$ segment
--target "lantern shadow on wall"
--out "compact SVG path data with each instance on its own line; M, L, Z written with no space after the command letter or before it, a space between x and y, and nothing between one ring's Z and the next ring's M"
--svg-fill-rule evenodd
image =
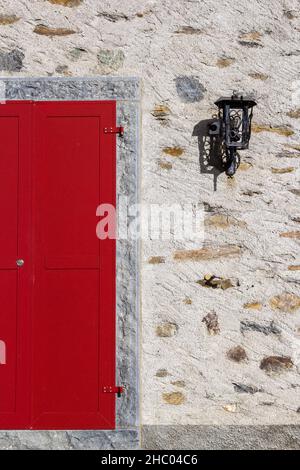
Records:
M224 165L225 155L220 136L210 136L209 131L210 126L215 122L215 118L200 121L194 128L193 132L193 136L197 136L198 142L199 158L200 172L203 174L209 174L213 175L214 185L214 191L218 190L217 189L217 179L219 175L225 171L225 163Z
M194 127L193 135L198 137L200 168L201 173L208 173L214 175L214 190L217 190L217 178L219 174L225 171L228 177L233 177L239 167L240 161L240 157L238 150L248 149L251 136L251 124L253 113L253 108L257 103L251 98L245 98L242 96L234 93L230 99L226 97L218 99L215 103L219 110L217 116L200 122Z

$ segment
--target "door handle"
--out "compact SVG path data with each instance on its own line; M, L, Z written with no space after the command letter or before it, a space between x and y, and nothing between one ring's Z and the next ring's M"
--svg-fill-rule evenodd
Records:
M16 260L16 264L18 267L22 267L24 264L24 260L22 259L18 259Z

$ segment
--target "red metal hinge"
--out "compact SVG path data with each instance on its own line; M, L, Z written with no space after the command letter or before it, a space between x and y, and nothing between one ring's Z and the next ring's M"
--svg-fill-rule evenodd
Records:
M105 127L104 129L104 133L107 134L117 134L121 137L125 136L124 135L124 127L122 126L118 127Z
M102 390L104 394L105 393L116 393L119 398L123 392L124 393L125 388L122 386L104 386Z

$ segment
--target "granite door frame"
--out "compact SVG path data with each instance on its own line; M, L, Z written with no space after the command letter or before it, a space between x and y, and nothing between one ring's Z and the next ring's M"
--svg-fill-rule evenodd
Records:
M99 431L101 430L32 431L28 430L0 431L0 449L134 449L139 447L139 373L138 355L139 329L139 241L131 239L117 240L116 268L117 266L116 290L117 312L116 310L117 350L116 384L125 386L125 393L116 402L116 430ZM135 204L139 202L140 107L140 79L129 77L67 77L63 78L51 77L47 78L25 77L0 77L0 104L10 100L63 101L113 100L117 101L117 124L125 127L124 137L117 139L117 198L123 196L127 198L128 204Z

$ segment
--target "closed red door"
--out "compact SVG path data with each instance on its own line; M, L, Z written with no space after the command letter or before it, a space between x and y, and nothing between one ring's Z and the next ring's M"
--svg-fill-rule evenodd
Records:
M115 126L115 102L35 102L24 106L33 117L27 121L32 124L32 129L27 129L24 134L28 149L23 163L24 173L31 175L32 196L31 200L32 220L26 218L27 210L23 216L24 229L16 222L12 225L11 214L7 212L7 238L13 246L10 237L14 232L33 242L28 253L18 252L18 256L24 259L24 265L16 268L15 259L12 267L3 272L3 283L10 283L11 295L4 300L11 310L16 308L14 277L24 278L24 286L18 301L23 309L24 296L32 300L22 318L25 328L16 339L14 335L13 315L7 315L0 319L7 331L6 338L10 336L11 348L19 348L24 340L23 335L30 337L30 351L21 358L27 371L28 383L20 387L26 391L24 401L24 428L39 429L110 429L115 428L115 396L111 393L103 393L104 387L115 385L115 240L99 240L96 236L96 207L103 202L115 205L115 136L103 132L104 127ZM10 365L8 344L6 365L0 365L0 385L7 387L5 408L13 405L9 398L11 391L18 389L6 375ZM0 402L0 424L3 429L5 416ZM13 166L9 174L14 182L16 170ZM10 185L12 196L16 200L16 188ZM19 380L20 369L10 373ZM25 183L19 179L20 192L27 193L22 187ZM11 141L8 133L7 142L10 149ZM8 296L8 289L3 289L3 295ZM19 162L22 157L19 153L16 158ZM28 169L30 157L33 164ZM9 108L14 105L2 105Z

